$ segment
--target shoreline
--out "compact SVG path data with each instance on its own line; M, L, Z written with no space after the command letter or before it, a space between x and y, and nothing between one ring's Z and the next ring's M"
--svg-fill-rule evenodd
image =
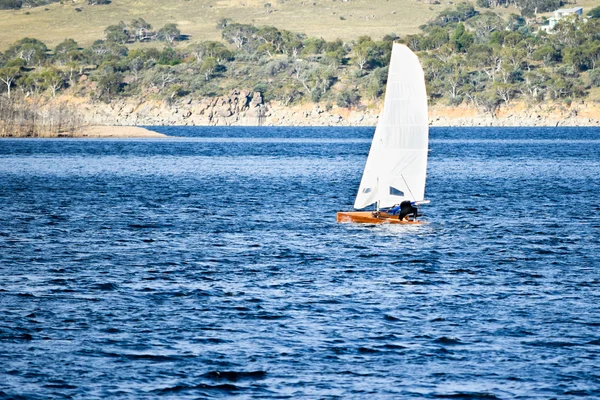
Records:
M539 128L566 127L600 127L600 122L597 118L575 117L561 119L546 119L539 116L532 118L528 116L510 115L497 118L485 117L479 115L463 116L458 116L441 115L435 112L429 115L429 127L463 128L492 127L502 128L507 127ZM178 126L185 127L222 127L226 126L237 127L368 127L376 128L378 118L341 118L331 123L325 123L305 116L305 118L293 119L293 118L276 121L267 121L261 125L249 120L226 124L212 123L207 124L185 123L177 123L178 121L160 121L163 123L145 124L143 126L154 127ZM173 137L134 124L117 124L95 124L86 126L72 132L46 133L35 136L1 136L0 138L111 138L115 139L122 138L164 138Z
M162 138L177 137L163 134L143 127L130 125L94 125L82 128L73 132L63 132L56 134L45 134L37 136L6 136L0 137L0 139L16 139L27 138L31 139L42 138L48 139L57 138L71 138L75 139L82 138L96 139L109 138L115 139L138 138ZM494 124L486 119L481 119L474 124L465 122L474 122L472 120L456 124L443 124L449 121L445 119L439 119L436 121L430 121L429 128L490 128L494 127L499 128L542 128L565 127L575 128L578 127L588 127L586 128L598 127L598 124L594 123L573 124L559 123L562 121L544 121L550 123L526 124ZM231 127L303 127L307 128L312 127L371 127L374 129L377 125L355 124L340 124L332 125L307 125L303 124L291 125L284 125L266 124L261 126L257 125L227 125ZM152 125L158 127L172 126L191 127L214 127L223 125Z
M112 125L89 125L91 126L86 126L72 132L44 133L34 136L15 135L9 136L1 136L0 139L14 139L61 138L164 138L168 137L167 135L138 126Z
M235 92L231 95L213 99L194 100L190 99L169 105L159 101L141 101L137 103L123 100L110 104L84 105L80 107L87 122L92 125L155 126L348 126L377 126L381 107L342 108L315 103L310 103L287 107L275 102L264 103L258 94L249 94L245 92ZM463 105L454 107L434 105L429 108L428 122L430 126L463 127L494 126L544 126L548 127L565 126L600 126L600 104L572 104L568 107L558 104L549 104L530 106L523 103L517 103L511 106L503 106L493 115L484 113L473 107Z
M69 137L80 138L165 138L169 136L139 126L115 125L94 125L85 127L75 132Z

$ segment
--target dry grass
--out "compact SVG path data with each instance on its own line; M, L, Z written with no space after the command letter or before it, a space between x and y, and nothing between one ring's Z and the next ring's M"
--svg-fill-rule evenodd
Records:
M73 38L82 45L87 45L102 37L105 28L120 21L128 22L141 16L157 28L171 22L178 24L182 33L190 35L190 41L220 40L220 33L216 28L216 22L221 18L229 18L236 22L260 25L273 25L279 28L301 32L330 40L338 38L350 40L366 34L378 39L391 32L402 35L420 32L418 28L442 10L453 6L449 0L441 0L442 4L434 5L425 0L211 0L113 0L112 4L101 6L88 6L86 0L75 0L43 7L13 11L0 11L0 52L22 37L36 37L52 47L66 38ZM577 6L583 6L586 13L592 7L600 5L600 0L577 0ZM499 9L495 11L505 14L517 11L513 9ZM271 12L264 6L269 2ZM77 12L75 8L82 8L83 12Z
M216 28L216 22L221 18L229 18L236 22L260 25L273 25L283 29L301 32L330 40L338 38L349 40L365 34L377 38L393 32L400 35L419 32L418 27L444 9L451 6L447 0L442 1L442 5L431 5L423 0L317 0L173 0L114 0L110 5L98 6L88 6L84 0L77 0L73 3L55 4L44 7L14 11L0 11L0 51L22 37L34 37L42 40L52 47L66 38L72 38L85 46L102 37L104 29L109 25L142 17L156 28L171 22L177 23L183 33L190 35L191 41L220 39L220 32ZM272 12L267 12L266 3L270 3ZM75 8L82 8L83 12L76 12Z

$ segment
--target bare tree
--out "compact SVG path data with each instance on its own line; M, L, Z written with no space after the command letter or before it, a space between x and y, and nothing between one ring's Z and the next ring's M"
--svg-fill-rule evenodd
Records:
M20 68L16 67L8 67L0 69L0 81L6 85L8 98L10 99L11 95L11 88L14 81L16 80L20 73Z

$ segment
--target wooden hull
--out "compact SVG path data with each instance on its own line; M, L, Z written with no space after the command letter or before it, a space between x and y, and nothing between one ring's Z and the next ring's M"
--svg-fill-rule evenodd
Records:
M393 224L416 225L424 224L424 221L403 220L399 220L397 216L390 215L382 212L379 217L375 217L373 212L369 211L359 211L355 212L337 212L337 223L356 223L377 224L388 223Z

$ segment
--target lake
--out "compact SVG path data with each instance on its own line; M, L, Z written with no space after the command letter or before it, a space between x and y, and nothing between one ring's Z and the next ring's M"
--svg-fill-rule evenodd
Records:
M575 398L598 395L600 346L600 130L592 128L431 128L426 196L432 203L422 208L426 226L336 224L335 212L352 209L374 128L295 128L155 127L172 137L165 139L0 139L0 398L231 398L536 398Z

